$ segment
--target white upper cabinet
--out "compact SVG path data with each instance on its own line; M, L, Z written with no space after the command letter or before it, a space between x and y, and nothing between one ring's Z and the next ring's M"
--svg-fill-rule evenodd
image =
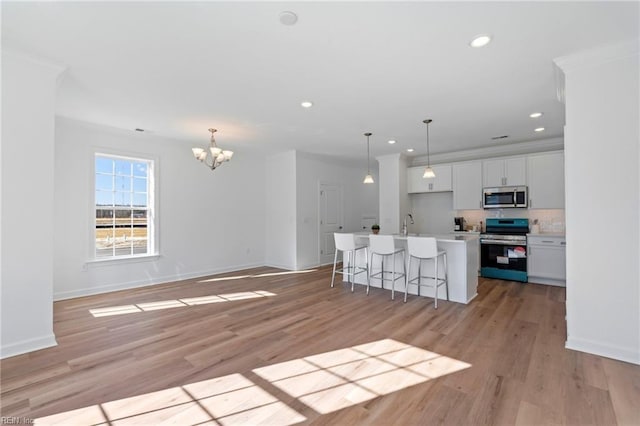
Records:
M563 209L565 205L564 166L564 156L562 152L553 152L551 153L528 155L528 176L529 202L529 208L538 209Z
M482 162L483 172L483 187L527 185L527 175L526 170L527 162L525 157L514 157L514 158L486 160Z
M434 165L432 168L436 176L435 178L423 178L425 166L413 167L407 168L407 189L408 193L441 192L448 191L452 191L452 169L451 165Z
M457 163L452 165L453 181L453 210L470 210L482 208L482 161L470 161L472 162Z

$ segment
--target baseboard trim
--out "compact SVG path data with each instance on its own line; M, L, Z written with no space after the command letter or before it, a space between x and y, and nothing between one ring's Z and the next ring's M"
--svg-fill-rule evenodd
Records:
M232 272L252 268L264 266L264 263L250 263L252 264L236 265L232 267L220 268L210 270L177 274L169 276L155 277L149 280L139 280L121 283L112 284L89 288L85 288L71 291L54 292L53 300L57 301L81 297L88 296L117 291L150 286L172 282L202 277L223 273Z
M640 365L640 353L639 348L631 348L605 344L587 339L573 338L569 337L565 343L565 348L569 349L593 354L622 361Z
M279 264L277 263L268 262L263 265L263 266L281 269L292 271L296 270L295 266Z
M3 359L50 347L57 346L57 342L53 333L48 335L40 337L25 340L7 345L3 345L0 349L0 359Z

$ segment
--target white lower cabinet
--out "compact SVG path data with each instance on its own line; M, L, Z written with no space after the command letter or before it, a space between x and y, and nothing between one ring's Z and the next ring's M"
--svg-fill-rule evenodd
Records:
M537 234L531 234L527 236L528 253L527 266L528 282L535 283L562 286L566 286L566 241L564 236Z

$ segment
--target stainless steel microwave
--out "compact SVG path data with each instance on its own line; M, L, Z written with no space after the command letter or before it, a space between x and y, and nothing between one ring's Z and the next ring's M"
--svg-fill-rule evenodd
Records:
M528 200L527 187L525 186L514 186L508 187L497 187L483 188L483 205L484 209L499 208L526 208Z

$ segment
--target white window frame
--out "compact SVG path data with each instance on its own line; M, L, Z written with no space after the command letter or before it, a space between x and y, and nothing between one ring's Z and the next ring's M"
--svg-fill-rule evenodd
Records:
M144 154L129 152L114 151L110 149L95 148L91 154L91 178L89 179L91 195L90 216L90 241L88 249L88 260L87 264L96 263L107 264L113 262L127 262L154 259L159 256L157 207L158 159ZM99 157L132 161L145 162L148 168L147 175L147 214L148 218L147 227L147 252L145 253L96 257L96 159Z

